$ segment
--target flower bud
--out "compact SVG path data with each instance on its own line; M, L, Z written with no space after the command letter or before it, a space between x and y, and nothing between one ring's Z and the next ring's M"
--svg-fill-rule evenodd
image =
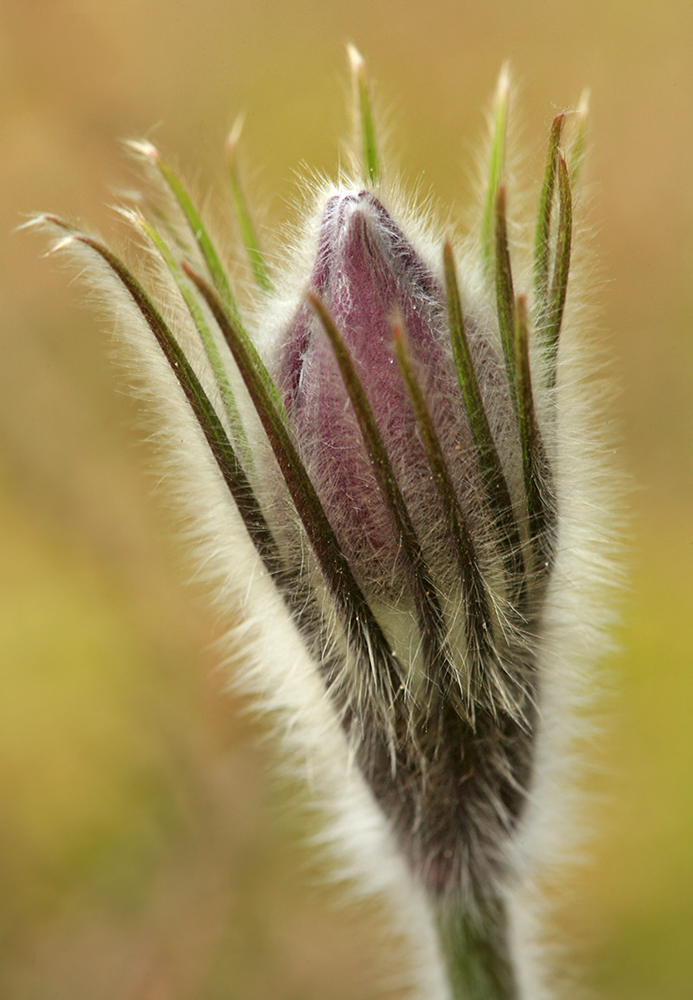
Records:
M149 142L135 145L159 180L168 212L165 236L135 210L123 212L151 248L155 273L138 278L106 245L50 215L39 219L107 281L130 342L145 340L140 355L190 489L184 492L205 538L201 559L219 567L219 594L252 594L256 604L247 611L251 686L285 721L285 729L319 781L344 853L350 852L364 880L389 887L394 921L429 958L437 956L428 903L433 905L454 997L474 995L496 1000L547 994L530 960L514 953L524 898L516 876L541 867L528 844L540 843L545 865L545 827L558 799L555 762L566 748L572 708L568 675L593 655L606 572L598 512L604 498L588 414L592 403L577 385L574 343L564 350L563 330L571 262L573 208L571 187L583 154L584 110L579 116L570 154L562 154L564 114L554 119L540 195L529 290L515 291L508 234L503 164L508 78L502 73L494 113L487 185L477 235L455 251L449 239L421 242L410 212L398 210L396 194L383 177L363 60L351 49L362 150L360 168L348 182L319 196L302 270L278 280L264 256L245 200L235 156L240 125L227 143L231 192L259 298L255 330L247 330L225 266L186 189ZM443 977L420 977L420 996L445 996ZM397 909L405 897L418 915L413 931ZM380 860L398 857L383 877Z
M444 291L439 282L373 193L365 190L331 195L323 209L316 258L308 284L331 315L354 365L416 531L441 569L450 563L449 542L440 501L418 431L416 417L394 354L392 319L398 314L406 331L409 358L422 382L461 502L470 509L478 464L454 369L446 325ZM344 552L366 593L401 597L406 585L398 528L380 486L332 347L314 310L304 300L282 337L276 364L276 380L303 459Z
M519 631L513 636L515 663L500 663L489 599L504 610L507 625L516 611L508 602L514 587L503 561L507 545L488 500L481 461L455 369L444 286L433 263L425 260L372 191L353 189L329 195L320 214L314 263L307 284L332 321L363 393L363 401L354 400L320 316L304 298L281 332L272 369L299 452L354 576L377 612L398 655L401 691L392 705L379 705L377 688L366 698L362 690L370 684L371 664L360 664L352 683L330 680L365 775L397 833L414 873L435 893L463 887L470 893L494 877L502 863L502 841L520 813L529 764L530 669ZM496 348L499 333L469 316L465 326L481 395L493 413L494 437L503 443L505 466L517 486L521 447L508 386ZM403 330L407 365L419 388L447 475L473 567L474 582L460 578L456 540L423 438L424 431L395 352L394 325ZM364 406L380 441L376 449L364 429ZM500 669L511 679L500 692L491 691ZM465 603L465 590L475 585L484 593ZM395 482L388 488L383 482L383 466L387 464ZM426 607L416 593L423 581L428 593ZM402 539L409 531L413 553Z

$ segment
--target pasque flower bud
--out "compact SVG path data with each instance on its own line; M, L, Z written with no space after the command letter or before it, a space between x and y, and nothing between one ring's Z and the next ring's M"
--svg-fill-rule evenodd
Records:
M451 566L449 536L441 503L417 426L417 419L395 355L393 324L396 320L406 332L407 354L421 381L458 495L470 509L479 464L455 372L447 325L445 293L441 284L372 191L363 190L330 195L322 211L316 259L307 284L331 316L359 379L418 537L423 537L441 571ZM347 558L363 588L373 596L392 594L398 600L406 589L406 569L397 527L367 448L335 354L316 311L305 299L281 336L273 371L302 457ZM507 420L511 420L507 387L499 389Z
M522 623L511 601L520 584L509 576L504 561L519 562L504 524L489 501L480 458L455 369L444 286L371 190L354 190L329 195L321 214L316 256L308 284L338 332L362 394L349 399L350 376L345 376L316 308L304 299L280 336L273 371L301 456L343 552L368 601L389 624L388 638L397 650L399 693L382 707L377 683L369 699L361 692L371 684L371 669L358 667L350 685L338 677L348 731L358 731L360 765L395 828L415 872L433 892L482 887L502 864L502 841L520 812L530 759L531 661L522 647ZM505 468L517 487L521 482L521 448L503 365L494 348L497 333L467 319L468 339L481 394L493 412L494 438L504 444ZM455 531L424 442L420 418L395 352L399 328L408 370L416 379L445 470L458 523ZM512 649L516 662L502 663L498 645ZM460 571L459 533L463 533L467 567ZM508 636L494 635L501 612ZM363 427L370 420L379 443Z
M140 212L124 211L151 251L156 276L140 278L104 244L52 216L40 220L59 232L59 242L98 266L126 319L125 340L144 343L139 356L189 486L180 492L198 520L203 560L216 566L222 600L232 592L245 598L248 684L281 719L290 744L307 764L349 868L367 890L390 894L393 920L416 953L411 978L422 998L505 1000L550 996L541 965L534 961L528 902L534 877L560 854L549 835L562 799L561 783L577 693L571 677L596 651L606 562L601 538L604 480L588 416L593 399L581 390L575 311L567 300L572 248L573 190L583 146L584 110L577 115L568 151L564 152L564 114L554 119L539 200L532 261L523 270L524 291L516 293L507 228L503 161L508 80L503 74L496 100L486 190L477 233L462 244L431 236L382 173L363 61L351 51L361 149L358 168L338 186L321 190L287 275L273 274L255 233L235 158L238 128L228 145L231 191L259 299L247 328L215 244L180 181L149 143L135 144L162 186L169 218L165 237ZM152 335L162 355L150 351Z

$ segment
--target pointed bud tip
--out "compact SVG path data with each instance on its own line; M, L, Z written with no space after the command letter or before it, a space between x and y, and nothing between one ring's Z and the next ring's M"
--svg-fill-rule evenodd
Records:
M158 150L152 143L147 140L127 140L126 144L129 149L135 153L158 164L160 161L160 155Z
M589 115L591 92L590 88L585 88L581 93L577 109L577 114L584 119Z
M363 73L365 70L365 61L361 54L353 44L349 43L347 45L347 53L352 71L355 75Z
M47 213L38 213L32 215L22 223L16 227L16 231L29 230L27 229L39 228L46 225L54 224L57 218Z
M80 242L80 235L75 233L71 233L58 240L45 252L44 256L48 257L65 249L76 242Z
M227 137L225 145L225 152L227 157L231 159L235 156L236 149L242 132L245 120L245 113L239 113L236 118Z
M51 246L44 256L49 256L58 250L62 249L76 238L78 234L74 231L73 227L57 215L50 213L40 213L33 216L17 228L18 230L39 229L44 229L53 230L58 229L67 234Z
M496 103L506 102L510 87L510 64L508 59L502 65L499 75L496 90Z
M128 222L140 228L142 228L146 223L145 217L137 209L127 206L114 206L115 212Z

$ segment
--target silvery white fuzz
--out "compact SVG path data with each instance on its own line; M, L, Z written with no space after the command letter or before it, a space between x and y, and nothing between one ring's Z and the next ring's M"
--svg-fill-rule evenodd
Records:
M212 223L202 219L178 177L149 143L133 144L156 182L156 211L122 208L148 260L132 268L103 242L50 215L37 220L57 233L56 249L69 250L109 298L139 387L157 410L170 479L195 524L197 552L215 584L218 603L243 617L229 638L246 686L277 721L285 746L323 809L334 858L361 890L387 900L394 930L407 944L396 962L400 983L419 1000L536 1000L552 996L552 973L541 943L543 907L538 887L576 843L571 799L573 746L585 693L585 669L600 651L612 570L607 542L610 475L597 432L595 383L586 381L591 350L580 313L584 294L575 278L576 182L581 163L586 108L553 122L529 248L510 237L505 142L509 85L502 74L493 111L488 170L476 230L463 241L443 231L405 199L380 159L364 62L351 50L358 138L353 171L311 189L304 227L284 250L264 254L242 190L236 158L238 129L228 141L230 189L256 293L254 304L239 304L228 275L239 263L221 252Z

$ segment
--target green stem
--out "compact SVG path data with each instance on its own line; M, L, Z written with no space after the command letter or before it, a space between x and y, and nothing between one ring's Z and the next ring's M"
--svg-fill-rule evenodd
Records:
M509 950L507 920L504 903L500 899L484 900L477 908L475 917L461 909L442 908L438 915L439 936L450 983L452 1000L518 1000L518 990Z

